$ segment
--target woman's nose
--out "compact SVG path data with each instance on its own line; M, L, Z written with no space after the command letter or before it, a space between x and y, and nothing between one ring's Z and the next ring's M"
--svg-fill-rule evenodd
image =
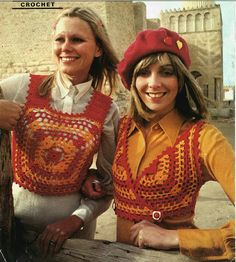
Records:
M70 41L66 39L62 45L62 49L63 51L66 50L71 50L71 46Z
M157 75L159 74L151 74L148 79L148 86L152 88L159 87L161 86L161 80L159 76Z

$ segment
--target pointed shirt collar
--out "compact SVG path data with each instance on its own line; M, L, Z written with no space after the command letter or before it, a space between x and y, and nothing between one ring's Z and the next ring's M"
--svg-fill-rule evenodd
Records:
M157 129L161 128L163 132L167 135L170 140L172 144L174 144L180 132L182 126L185 121L185 118L179 114L177 110L175 109L166 114L161 120L153 122L148 128ZM133 121L132 120L130 131L129 129L128 136L130 136L135 130L140 130L140 128L138 124Z
M78 84L73 86L71 82L68 78L64 77L63 78L59 72L58 72L56 76L56 82L60 93L61 99L65 98L74 87L75 92L74 93L74 101L76 102L86 93L87 93L91 86L93 80L94 79L90 76L88 81L83 83Z

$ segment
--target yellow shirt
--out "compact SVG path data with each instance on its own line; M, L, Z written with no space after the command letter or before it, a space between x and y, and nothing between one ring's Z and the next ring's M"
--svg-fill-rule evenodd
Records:
M129 131L128 138L128 160L134 180L153 161L155 156L161 153L166 147L173 146L177 138L189 125L185 120L177 111L173 110L158 122L151 123L145 129L137 125L133 122ZM203 260L208 260L231 259L234 257L232 245L234 242L234 224L231 220L227 225L220 229L210 229L206 230L196 229L193 223L193 216L165 219L159 224L167 229L178 229L180 250L183 254ZM231 201L234 202L234 153L231 146L221 132L211 124L207 123L204 126L200 134L200 157L202 160L202 168L204 180L207 181L213 180L218 181ZM130 244L128 231L134 223L123 218L117 217L117 241ZM222 156L227 156L223 161Z

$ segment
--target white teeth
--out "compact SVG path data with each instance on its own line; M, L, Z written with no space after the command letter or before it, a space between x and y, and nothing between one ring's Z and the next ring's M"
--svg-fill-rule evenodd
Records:
M158 98L164 95L164 93L147 93L147 95L153 98Z
M61 59L64 63L64 61L66 62L69 61L73 61L77 59L74 57L61 57Z

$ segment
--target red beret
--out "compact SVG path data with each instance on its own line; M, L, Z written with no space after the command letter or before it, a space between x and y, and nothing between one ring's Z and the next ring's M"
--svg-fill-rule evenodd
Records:
M141 32L137 35L136 39L128 48L124 53L124 57L118 65L118 72L125 87L129 89L131 84L134 67L142 58L152 53L167 52L174 54L180 58L187 68L191 65L191 61L187 44L185 40L178 34L165 28L160 28L156 30L145 30Z

